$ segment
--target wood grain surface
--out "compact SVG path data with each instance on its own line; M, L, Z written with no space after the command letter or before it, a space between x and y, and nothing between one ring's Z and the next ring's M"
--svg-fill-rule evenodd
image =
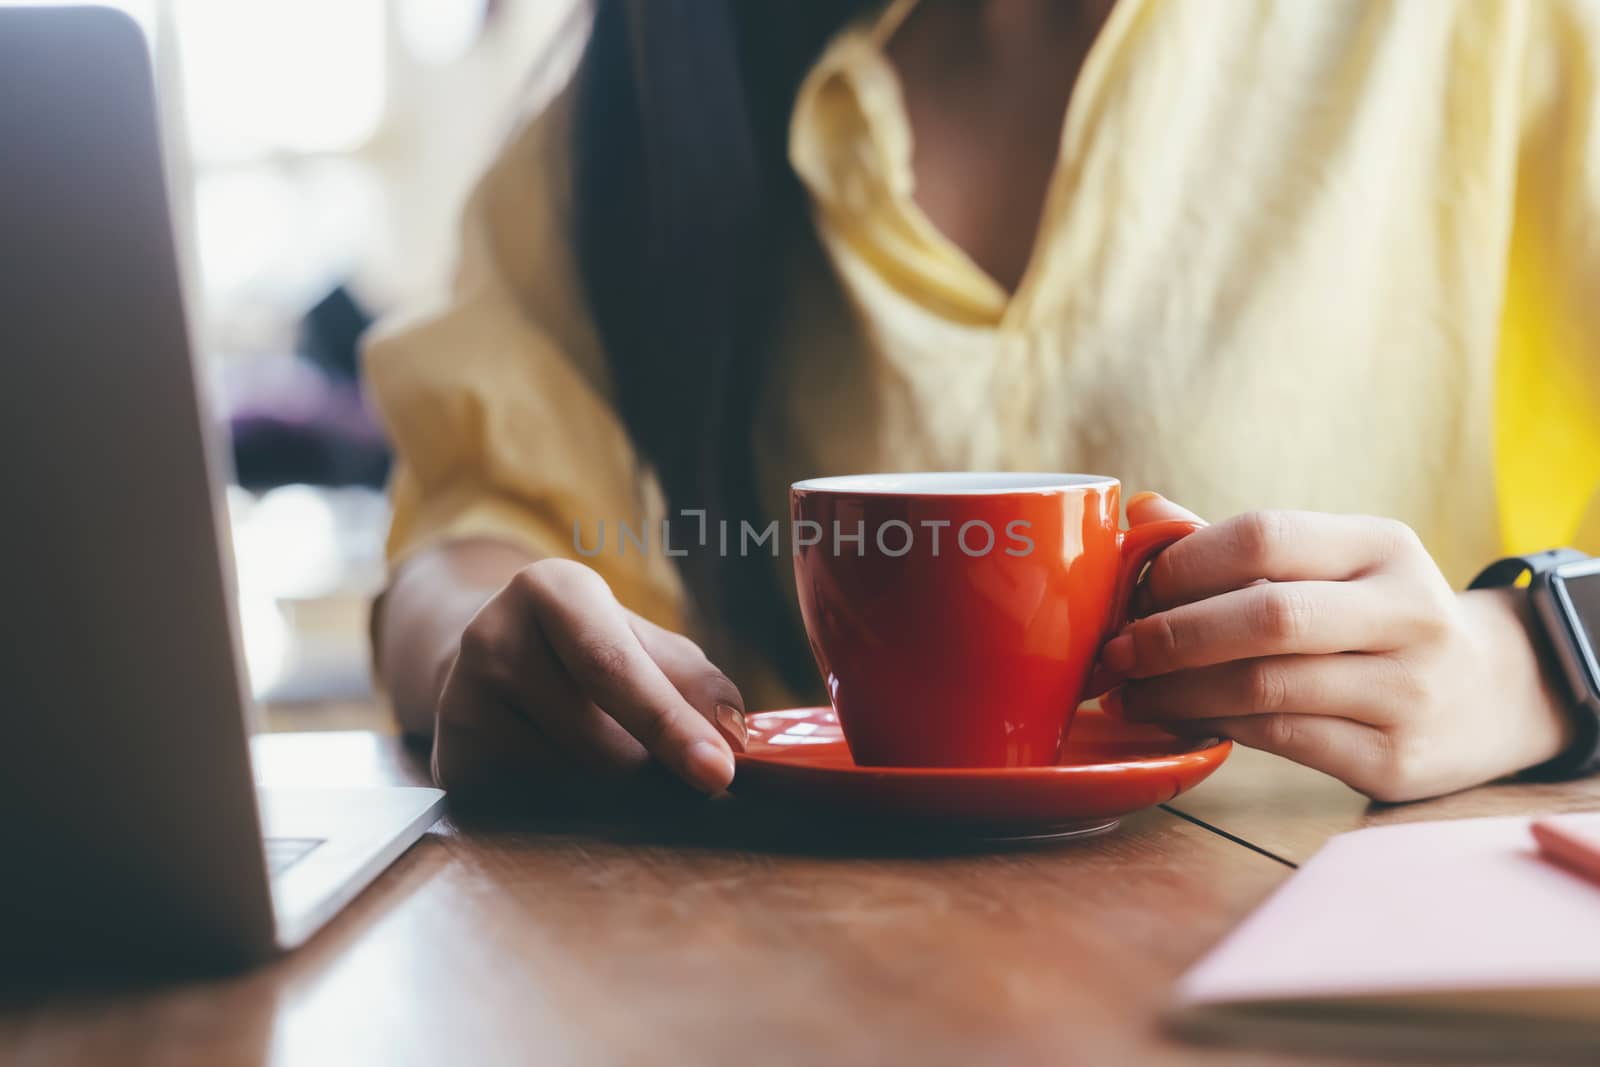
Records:
M1171 810L1252 845L1284 861L1297 864L1310 857L1331 835L1372 825L1428 820L1600 810L1600 776L1574 782L1544 784L1500 782L1430 800L1398 805L1375 804L1331 777L1270 754L1237 746L1227 763L1197 788L1168 805Z
M1375 811L1331 781L1244 750L1190 798L1129 818L1114 833L1080 842L1022 848L938 847L753 811L730 799L597 819L557 819L504 809L488 816L455 810L307 947L252 973L216 980L12 992L0 1012L0 1063L45 1067L61 1064L802 1064L825 1063L1252 1064L1337 1061L1187 1046L1163 1035L1159 1016L1173 980L1292 871L1285 860L1308 855L1320 836L1372 820L1426 815L1429 805ZM258 737L257 776L270 785L369 785L425 782L425 763L397 739L363 732ZM1475 814L1523 804L1595 804L1594 785L1487 789L1437 802L1435 814Z

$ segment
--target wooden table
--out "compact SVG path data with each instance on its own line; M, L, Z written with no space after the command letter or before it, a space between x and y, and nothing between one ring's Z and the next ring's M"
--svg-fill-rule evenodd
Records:
M1162 1035L1158 1015L1174 979L1289 874L1327 835L1372 822L1600 806L1600 781L1568 786L1498 786L1406 808L1374 808L1334 781L1271 757L1240 749L1210 781L1172 805L1130 818L1113 835L1056 846L993 852L895 850L840 841L774 841L735 799L645 818L562 825L509 815L490 823L448 817L307 947L260 970L234 978L114 992L55 994L0 1011L0 1063L42 1067L59 1064L662 1064L829 1063L1251 1064L1340 1061L1188 1046ZM365 732L261 736L256 743L258 775L272 785L345 785L425 782L424 763L395 739Z

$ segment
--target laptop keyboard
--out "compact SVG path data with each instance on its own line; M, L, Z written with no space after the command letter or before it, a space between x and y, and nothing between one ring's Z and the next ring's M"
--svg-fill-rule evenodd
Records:
M323 843L326 839L310 838L268 837L264 839L266 858L269 876L275 877L287 870Z

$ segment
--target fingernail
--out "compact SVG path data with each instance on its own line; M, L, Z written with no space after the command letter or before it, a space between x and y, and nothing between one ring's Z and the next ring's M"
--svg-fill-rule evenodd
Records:
M726 750L708 741L698 740L691 744L686 753L686 762L690 783L706 793L719 793L731 783L735 770L732 758Z
M1126 502L1126 507L1132 507L1150 501L1157 501L1163 499L1156 491L1146 491L1141 491L1128 498Z
M1126 711L1124 693L1125 686L1121 683L1098 697L1098 705L1103 714L1116 718L1126 718Z
M1134 665L1134 648L1132 635L1125 632L1115 637L1104 646L1101 655L1101 662L1109 670L1119 674L1126 674Z
M748 745L748 731L744 716L739 710L730 705L718 703L714 709L715 722L731 745L738 751L742 752L746 750Z

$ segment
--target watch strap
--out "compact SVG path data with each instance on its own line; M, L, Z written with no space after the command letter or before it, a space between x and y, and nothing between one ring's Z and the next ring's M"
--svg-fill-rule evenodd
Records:
M1535 576L1549 572L1565 564L1590 558L1585 554L1571 548L1557 548L1527 555L1508 557L1495 561L1478 574L1469 585L1468 589L1499 588L1513 586L1526 574Z
M1559 781L1600 772L1600 709L1593 694L1569 693L1570 705L1577 733L1569 747L1549 761L1524 770L1516 777L1530 781ZM1563 565L1588 559L1586 554L1570 548L1558 548L1521 556L1508 557L1490 564L1469 584L1468 589L1502 588L1514 586L1525 575L1536 577L1550 572ZM1569 641L1569 635L1544 633L1545 641Z

